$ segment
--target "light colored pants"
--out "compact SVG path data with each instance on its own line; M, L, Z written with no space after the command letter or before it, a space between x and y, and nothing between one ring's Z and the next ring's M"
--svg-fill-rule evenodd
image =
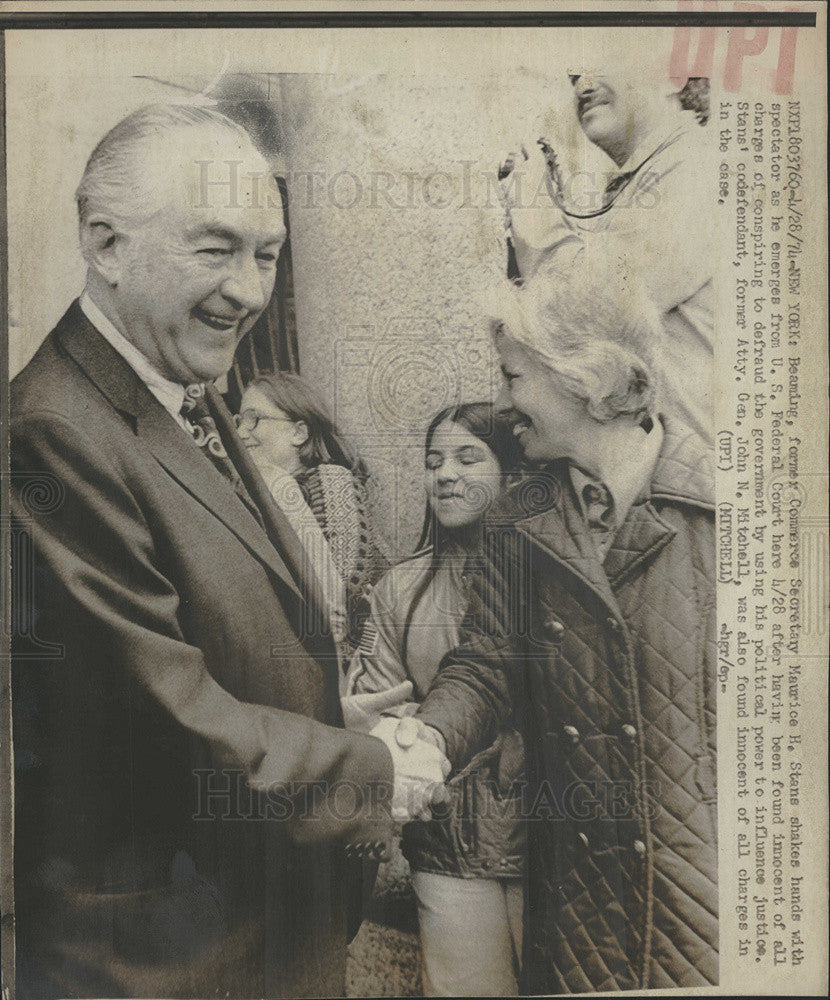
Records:
M425 996L516 996L518 959L521 955L523 922L523 889L521 880L471 879L415 871L412 877L417 899L422 953L423 991Z

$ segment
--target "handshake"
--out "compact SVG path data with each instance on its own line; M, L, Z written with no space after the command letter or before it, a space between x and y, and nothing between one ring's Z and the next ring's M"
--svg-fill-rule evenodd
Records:
M396 717L384 717L369 733L383 741L391 752L394 768L394 785L391 811L393 820L402 824L415 819L427 820L431 818L431 807L446 802L449 796L445 781L451 769L444 752L444 739L437 730L410 716L400 719Z

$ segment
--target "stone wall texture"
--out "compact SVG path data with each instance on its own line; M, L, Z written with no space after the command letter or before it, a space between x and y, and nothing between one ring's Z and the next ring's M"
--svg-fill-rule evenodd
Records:
M517 78L512 87L494 78L425 79L375 77L350 88L309 76L282 79L286 163L288 168L301 373L318 383L333 406L339 425L358 445L376 481L376 521L386 553L394 558L412 551L424 513L422 435L432 415L445 405L492 397L498 378L483 305L487 291L506 269L503 216L497 192L496 167L506 146L550 99L543 82ZM561 150L567 164L583 144L567 131Z

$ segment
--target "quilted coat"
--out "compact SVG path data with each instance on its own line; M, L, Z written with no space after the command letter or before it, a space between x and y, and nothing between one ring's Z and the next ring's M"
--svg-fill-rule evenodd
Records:
M632 506L603 563L599 561L565 468L556 462L510 493L488 527L485 568L477 598L476 621L446 661L419 714L443 733L453 765L459 767L492 737L508 704L521 720L529 774L525 803L529 843L523 991L529 994L702 986L718 982L715 672L715 527L711 451L680 423L664 419L665 435L647 499Z

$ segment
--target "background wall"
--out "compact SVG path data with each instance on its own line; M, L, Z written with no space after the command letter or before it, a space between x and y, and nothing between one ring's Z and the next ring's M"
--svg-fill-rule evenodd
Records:
M422 515L421 450L424 428L437 409L461 401L492 398L497 368L484 318L482 297L506 267L502 208L497 197L496 168L513 115L517 137L530 108L544 107L549 97L542 82L515 81L511 89L495 79L431 79L378 77L342 94L326 88L323 78L290 77L283 80L301 371L322 385L340 423L358 443L378 483L383 526L391 553L400 555L413 548Z
M322 388L342 427L361 448L377 484L374 505L382 546L391 558L407 553L416 541L423 514L422 435L433 412L449 403L491 396L497 377L481 304L482 295L505 266L502 213L496 193L495 167L510 147L546 135L560 152L565 172L607 170L611 163L585 141L575 122L566 68L602 58L615 47L614 32L538 29L494 32L173 32L153 36L149 46L142 32L13 33L7 36L10 269L10 371L17 372L84 284L72 197L90 150L108 128L134 107L156 100L205 100L229 73L249 74L280 118L281 147L277 165L288 178L301 372ZM670 32L629 35L657 65L670 46Z

